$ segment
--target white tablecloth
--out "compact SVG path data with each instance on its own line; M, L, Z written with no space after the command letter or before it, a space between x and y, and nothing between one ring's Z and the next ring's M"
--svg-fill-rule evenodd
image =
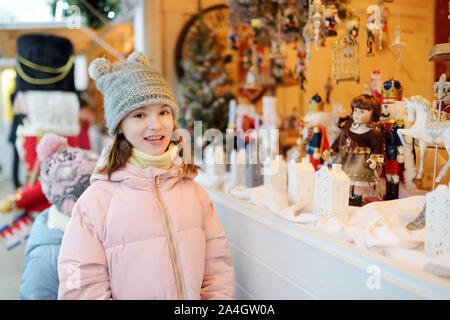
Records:
M334 217L328 220L316 215L312 214L312 203L306 203L295 205L289 205L288 195L271 186L261 186L253 188L247 188L243 186L236 186L230 181L228 173L223 176L210 176L201 171L195 181L206 187L222 190L226 193L266 209L290 222L303 224L352 243L359 247L374 251L418 269L431 273L440 277L450 278L450 253L437 257L428 255L424 251L425 229L410 231L406 228L407 223L415 219L422 209L425 202L425 195L417 195L395 200L374 202L368 204L362 207L350 207L349 217L348 221L343 222Z

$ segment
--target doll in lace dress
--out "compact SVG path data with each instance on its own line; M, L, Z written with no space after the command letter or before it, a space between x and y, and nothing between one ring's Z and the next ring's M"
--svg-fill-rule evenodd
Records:
M351 180L351 188L350 205L362 206L362 196L354 194L354 189L355 185L368 185L375 188L376 192L380 193L378 186L378 178L383 160L383 138L381 133L381 129L378 125L381 108L380 104L375 97L367 94L363 94L352 99L351 107L352 111L351 115L340 119L338 125L341 130L340 134L331 147L332 162L342 164L342 168L347 175Z

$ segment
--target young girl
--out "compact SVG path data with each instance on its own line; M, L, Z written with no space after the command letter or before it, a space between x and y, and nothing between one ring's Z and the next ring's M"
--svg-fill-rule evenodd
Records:
M108 60L101 58L94 60L89 67L89 74L94 79L99 90L103 93L106 124L109 132L114 138L112 145L103 152L91 181L91 185L76 203L62 243L58 262L59 284L59 299L232 299L234 292L234 278L227 238L221 226L214 208L205 190L192 180L196 175L196 167L182 162L177 143L171 141L179 108L167 83L160 74L150 69L145 55L133 52L124 63L111 64Z
M89 178L94 169L98 159L97 155L86 150L69 147L67 139L54 134L50 133L43 136L36 149L38 157L41 162L41 171L40 180L43 192L52 206L39 214L33 224L26 246L26 256L19 293L19 300L56 300L58 296L58 283L57 262L59 251L65 228L70 218L75 202L89 185Z
M333 162L342 164L342 168L352 181L351 186L351 191L350 204L358 206L362 205L362 196L354 195L354 187L362 182L373 186L377 183L379 171L383 162L383 140L380 128L377 127L381 111L380 103L371 95L364 94L354 98L351 103L351 107L352 111L351 116L340 119L338 126L342 129L340 134L331 147L331 152L335 157Z

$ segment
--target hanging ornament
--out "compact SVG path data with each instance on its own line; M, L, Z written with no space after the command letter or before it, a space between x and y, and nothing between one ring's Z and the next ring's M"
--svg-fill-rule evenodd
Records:
M355 41L359 33L359 18L354 18L356 19L349 20L346 25L346 29L348 34L349 34Z
M256 45L258 37L261 35L263 28L263 24L261 20L257 18L251 20L252 34L252 41L253 45Z
M331 78L330 75L327 79L326 83L325 83L324 87L326 94L326 103L329 104L330 102L330 97L332 90L333 92L333 87Z
M394 40L393 42L389 47L389 48L394 50L397 49L397 53L398 53L396 62L399 63L402 55L403 48L406 44L400 41L401 31L400 25L397 25L393 33Z
M306 65L309 66L310 58L311 44L313 37L313 29L312 22L310 21L303 27L302 34L304 39L306 51Z
M371 5L366 10L367 14L371 14L367 20L366 27L367 25L367 45L370 51L365 55L369 56L373 56L373 45L375 41L375 36L378 36L378 42L379 50L382 50L382 30L383 26L381 22L381 10L380 6L376 5Z
M315 51L319 50L317 49L319 38L320 29L322 22L323 10L323 6L321 2L321 0L314 0L312 6L312 10L311 19L312 21L314 34L315 50Z
M326 30L325 36L330 37L337 36L336 28L339 26L341 22L338 16L338 12L335 5L334 4L330 4L328 5L327 5L324 11L324 23Z
M247 73L246 80L246 82L244 86L245 89L256 89L259 87L257 86L258 74L257 55L256 48L253 48L251 57L252 59L251 67L249 69Z
M238 45L239 39L238 33L233 29L230 29L228 32L227 37L230 44L230 48L233 50L237 50L239 49Z
M358 43L350 36L347 34L338 39L335 44L332 48L332 78L335 84L337 84L341 81L355 81L359 83L360 76L359 69L359 54Z
M304 83L306 80L305 71L306 67L304 62L306 50L305 51L305 46L303 43L299 42L297 46L297 63L295 71L296 76L297 74L297 79L300 85L301 92L302 91L304 91Z
M252 62L251 63L252 50L248 42L248 38L243 42L241 47L242 53L243 66L244 70L248 71L251 68Z
M289 7L285 10L284 14L282 26L282 31L284 34L293 33L298 33L299 31L299 25L297 17L298 15L295 8L293 7Z

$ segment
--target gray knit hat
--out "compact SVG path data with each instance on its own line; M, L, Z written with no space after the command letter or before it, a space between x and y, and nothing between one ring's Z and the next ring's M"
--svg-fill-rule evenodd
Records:
M89 75L96 83L97 87L103 95L106 125L110 135L114 135L120 121L132 111L149 104L164 104L171 107L174 121L178 120L178 107L172 91L167 82L158 72L150 68L148 61L145 55L137 52L132 52L128 57L125 63L112 63L108 60L104 58L97 58L89 65Z

